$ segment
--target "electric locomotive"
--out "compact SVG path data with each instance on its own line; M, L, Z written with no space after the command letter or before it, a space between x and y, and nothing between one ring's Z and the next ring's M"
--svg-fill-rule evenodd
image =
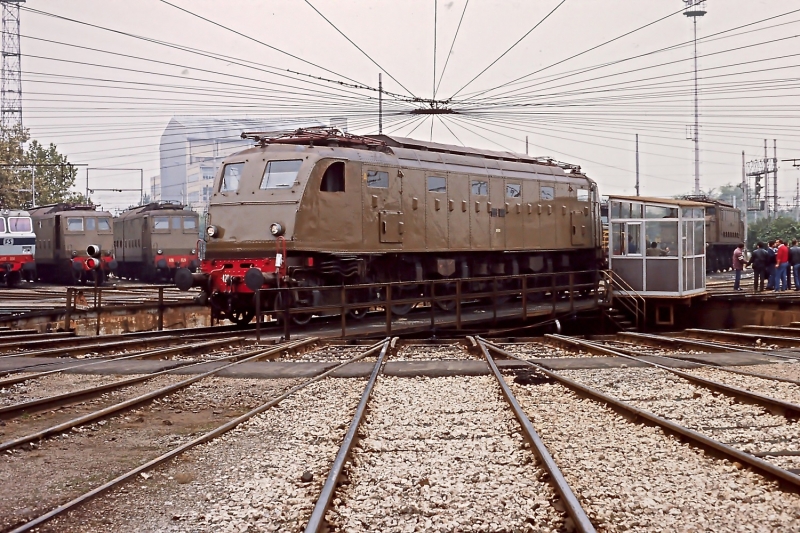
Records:
M117 274L121 277L145 281L172 280L177 269L182 267L194 272L200 265L197 253L197 248L199 237L199 215L179 204L165 203L152 203L127 210L113 220L115 257L118 263Z
M112 216L108 211L97 211L95 205L87 205L60 203L32 208L30 212L33 219L36 238L35 258L37 275L44 282L72 284L79 283L94 283L96 278L100 283L118 267L113 255L113 233L111 224ZM95 251L90 254L90 249Z
M340 295L316 287L400 281L393 298L409 298L419 294L424 281L536 273L598 270L603 259L597 185L575 166L508 152L495 152L387 136L354 136L333 130L309 129L270 139L247 133L258 145L226 158L216 178L208 212L205 256L198 274L179 269L174 280L181 290L202 286L214 315L238 323L250 322L254 314L254 293L262 288L289 287L294 307L336 305ZM262 302L265 310L286 305L277 296ZM399 316L408 312L411 305L394 305L391 311ZM369 304L375 295L365 291L355 297ZM307 321L311 315L294 315L295 321Z
M32 228L32 220L29 213L24 211L6 209L0 212L0 281L6 284L10 288L17 286L24 277L32 279L35 268L34 258L36 238Z

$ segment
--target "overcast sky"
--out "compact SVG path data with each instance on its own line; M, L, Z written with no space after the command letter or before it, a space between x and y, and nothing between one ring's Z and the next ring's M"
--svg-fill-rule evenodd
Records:
M28 0L21 14L24 124L40 142L53 142L75 162L97 167L144 168L145 179L159 172L158 145L163 128L172 115L239 117L349 117L352 133L377 133L377 77L381 70L387 95L384 132L453 144L523 152L528 135L531 153L578 164L599 183L602 194L633 193L635 178L634 134L639 133L642 194L660 196L691 192L694 182L693 143L685 137L693 119L692 22L680 13L682 0L539 0L515 1L461 0L310 0L321 16L305 0L170 0L174 7L162 1ZM763 156L763 139L777 139L779 159L800 158L800 0L708 0L708 14L698 21L700 89L701 187L705 190L741 181L741 150L751 159ZM138 187L139 171L92 171L92 187ZM459 114L416 118L408 111L428 104L408 100L433 98L435 41L437 97ZM779 193L783 203L793 203L799 170L781 162ZM107 207L128 206L139 194L104 193L92 197ZM307 75L369 87L351 88ZM529 31L528 35L487 70L480 74ZM85 170L79 171L78 190L85 187Z

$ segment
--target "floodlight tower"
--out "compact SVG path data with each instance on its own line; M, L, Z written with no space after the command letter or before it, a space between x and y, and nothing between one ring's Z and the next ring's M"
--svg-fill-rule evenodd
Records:
M0 8L2 8L2 70L0 84L0 124L5 131L22 126L22 97L20 31L20 4L26 0L0 0Z
M694 31L694 127L690 138L694 141L695 147L695 180L694 193L700 195L700 165L699 142L699 115L698 102L699 98L698 91L697 64L697 18L704 16L707 12L705 8L705 0L683 0L685 6L684 15L692 18Z

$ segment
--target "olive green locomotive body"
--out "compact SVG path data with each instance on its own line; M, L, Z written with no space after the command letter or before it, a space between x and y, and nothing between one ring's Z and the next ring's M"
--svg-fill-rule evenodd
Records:
M97 264L96 269L101 281L118 266L113 254L112 214L106 211L97 211L94 205L55 204L29 209L34 224L33 228L36 235L35 259L37 275L42 281L60 283L94 282L93 264ZM96 263L92 262L86 249L93 244L101 249Z
M710 272L727 270L732 268L732 256L736 247L744 242L744 223L741 210L729 204L703 196L688 196L684 198L705 203L706 237L706 270Z
M201 275L194 276L194 284L205 287L218 314L236 320L248 320L253 290L279 285L300 287L308 305L324 305L322 291L313 291L314 286L505 275L597 268L601 242L598 195L595 183L574 167L510 153L483 151L393 137L336 137L332 141L311 143L302 135L267 142L227 158L216 180L209 208L208 235ZM185 288L193 283L187 277L176 281Z
M183 267L193 271L199 267L199 260L197 254L199 215L181 205L166 203L151 203L126 210L114 220L114 244L115 254L118 264L117 274L121 277L146 281L172 280L176 269Z

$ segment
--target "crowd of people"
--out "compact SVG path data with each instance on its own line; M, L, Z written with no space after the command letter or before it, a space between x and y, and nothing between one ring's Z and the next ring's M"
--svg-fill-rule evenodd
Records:
M733 254L732 263L735 275L734 290L743 290L740 285L742 270L751 265L754 273L754 292L760 292L765 290L782 291L791 290L793 282L795 291L800 290L800 246L797 239L792 240L791 248L779 238L766 244L759 241L750 256L749 261L745 256L745 247L743 243L738 245Z

